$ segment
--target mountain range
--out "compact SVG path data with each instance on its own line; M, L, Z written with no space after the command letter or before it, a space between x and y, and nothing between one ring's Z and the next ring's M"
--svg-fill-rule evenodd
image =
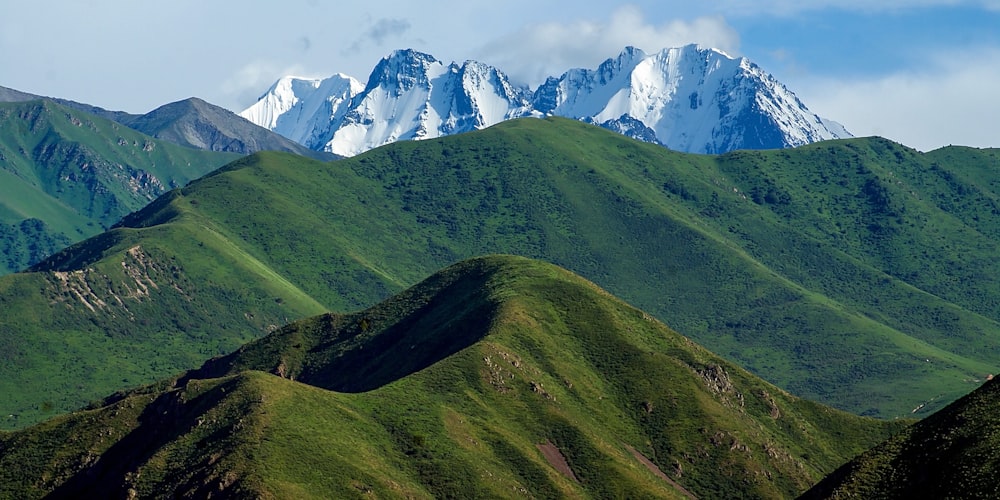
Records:
M191 98L163 105L145 114L138 115L120 111L111 111L95 106L59 98L44 97L0 86L0 102L22 102L40 100L50 101L69 108L85 112L126 126L151 137L182 146L204 150L244 154L267 150L286 151L323 160L336 159L335 155L313 151L268 130L254 125L230 111L197 98Z
M585 280L552 265L517 257L494 256L459 262L376 306L350 314L325 314L291 324L197 369L148 386L114 394L88 408L15 433L0 433L0 497L272 497L276 498L385 497L565 497L569 496L685 498L794 497L846 459L871 446L907 424L855 416L796 398L713 354Z
M515 84L499 69L477 61L445 64L430 55L412 50L397 50L377 64L365 84L341 73L325 79L282 78L240 116L315 150L350 156L397 140L426 139L480 129L517 117L556 115L592 123L643 141L656 143L678 151L715 154L740 149L769 149L790 147L828 139L851 137L841 124L817 117L786 87L746 58L733 58L720 51L691 45L648 54L631 46L593 70L572 69L557 77L550 77L534 90Z

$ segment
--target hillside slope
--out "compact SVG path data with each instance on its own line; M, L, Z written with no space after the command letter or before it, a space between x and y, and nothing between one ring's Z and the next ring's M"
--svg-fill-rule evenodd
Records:
M39 100L19 103L0 103L0 256L0 273L19 271L69 244L97 234L118 221L121 217L142 207L166 191L183 185L238 157L237 155L199 151L160 141L113 122L48 101Z
M122 111L114 111L91 105L57 97L45 96L23 92L18 90L0 86L0 102L23 102L39 100L48 100L65 107L97 116L101 118L123 124L142 115L137 115Z
M995 478L1000 465L1000 418L997 411L1000 406L1000 385L993 379L966 396L894 436L890 439L839 468L801 497L803 498L1000 498L1000 485Z
M846 414L792 396L712 354L588 282L554 266L521 258L496 256L465 261L372 308L348 315L324 315L292 324L180 378L111 397L98 408L61 417L23 431L0 436L0 495L26 498L44 495L166 497L217 492L225 495L328 498L332 496L427 497L495 497L638 496L664 498L787 497L801 492L816 478L901 425Z
M1000 227L991 213L998 173L996 151L953 148L924 155L882 139L851 139L780 151L738 152L720 156L683 155L569 119L515 120L481 131L436 140L393 144L350 159L326 164L287 154L261 153L239 160L123 219L122 226L52 257L29 273L0 280L0 296L12 313L0 319L8 363L0 365L0 402L7 427L23 426L53 409L68 410L123 386L168 376L289 321L325 311L347 311L369 306L458 260L490 253L517 254L553 262L596 282L713 350L794 393L858 413L887 417L925 415L966 393L994 369L1000 344L1000 269L995 257Z

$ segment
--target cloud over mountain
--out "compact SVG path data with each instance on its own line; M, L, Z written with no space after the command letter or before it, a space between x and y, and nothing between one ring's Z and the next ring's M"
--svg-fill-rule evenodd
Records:
M739 54L739 34L720 16L699 17L691 21L673 20L660 24L651 23L636 6L621 6L606 20L596 21L583 19L532 24L486 43L477 53L482 60L503 68L514 80L533 85L540 84L546 76L558 73L569 67L591 67L601 63L603 55L615 53L625 46L650 47L674 47L694 43L717 48L731 54Z

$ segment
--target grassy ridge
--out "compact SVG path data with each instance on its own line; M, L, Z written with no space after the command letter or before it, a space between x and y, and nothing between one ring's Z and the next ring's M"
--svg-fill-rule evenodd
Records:
M238 157L234 154L199 151L157 140L128 128L85 112L68 108L49 100L0 104L0 235L11 234L0 240L0 253L7 259L0 271L4 273L21 270L68 244L96 234L116 222L123 216L140 208L167 190L181 186ZM34 221L35 231L27 235L21 226L25 220ZM36 249L30 247L40 237L54 242Z
M130 247L157 248L156 265L182 269L192 293L178 292L168 281L147 304L150 326L130 322L131 348L148 354L142 339L151 332L173 338L192 338L188 331L205 332L176 355L188 360L259 335L272 326L322 310L347 311L367 307L448 264L477 255L506 252L546 260L583 275L716 351L792 392L859 413L889 417L929 412L966 393L995 368L1000 291L995 284L996 219L988 214L996 152L954 148L924 155L879 138L837 141L784 151L738 152L717 157L679 154L566 119L508 121L488 130L430 141L398 143L330 164L285 154L263 153L241 159L126 218L119 229L61 253L36 268L38 273L12 278L32 282L39 292L3 298L19 308L58 317L67 331L100 332L110 320L75 306L68 316L50 304L58 290L53 273L94 268L115 277ZM37 414L47 400L30 381L53 374L41 363L1 373L19 392L17 405L0 402L6 413ZM0 319L11 345L40 334L37 320ZM947 205L943 197L949 193L980 193L977 204ZM192 366L172 363L140 370L154 379ZM72 394L80 403L121 386L99 385ZM82 354L83 367L97 364Z
M323 315L292 324L179 378L109 398L101 408L62 417L29 429L0 436L0 480L8 495L31 497L51 491L68 495L117 495L133 488L140 496L202 493L209 490L264 496L463 496L501 497L632 496L684 499L682 492L641 464L629 449L636 449L678 484L700 497L787 496L798 494L839 463L899 428L900 424L859 417L798 399L711 353L577 276L548 264L515 257L489 257L462 262L372 308L348 315ZM565 458L574 478L559 473L541 454L538 444L552 443Z

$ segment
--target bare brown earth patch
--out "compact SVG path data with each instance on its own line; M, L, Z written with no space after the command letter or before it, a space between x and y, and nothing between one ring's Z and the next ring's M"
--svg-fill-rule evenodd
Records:
M680 492L692 500L696 500L695 496L660 470L657 465L640 453L630 445L624 445L631 452L634 457L642 463L652 472L658 477L664 480Z
M536 445L548 462L561 473L575 481L579 482L562 453L552 442L548 440L544 443Z

